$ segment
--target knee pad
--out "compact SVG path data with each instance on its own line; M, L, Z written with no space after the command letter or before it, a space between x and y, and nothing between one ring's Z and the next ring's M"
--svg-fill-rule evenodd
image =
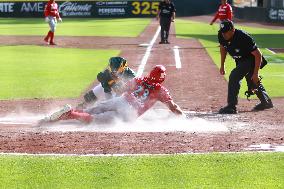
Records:
M93 91L92 90L88 92L84 95L84 98L85 102L89 103L92 102L96 101L97 99L97 98Z

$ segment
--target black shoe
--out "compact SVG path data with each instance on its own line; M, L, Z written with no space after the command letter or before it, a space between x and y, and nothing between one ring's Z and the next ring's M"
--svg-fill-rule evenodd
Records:
M220 109L218 113L221 114L236 114L237 112L236 108L237 107L228 105Z
M267 100L269 101L266 103L260 103L256 105L253 109L255 111L259 111L267 109L273 108L273 104L271 100Z
M165 41L160 41L159 44L165 44Z
M169 44L171 43L167 40L166 39L165 44Z

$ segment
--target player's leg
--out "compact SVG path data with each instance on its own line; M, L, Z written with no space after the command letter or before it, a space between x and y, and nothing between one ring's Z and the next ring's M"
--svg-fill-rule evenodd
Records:
M224 114L232 114L237 113L236 108L237 103L238 105L238 97L242 79L247 75L250 70L249 65L244 62L242 62L237 64L236 68L233 69L230 74L229 79L228 85L228 89L227 106L224 107L219 110L219 113Z
M126 100L124 97L120 97L120 99L117 104L117 110L116 110L119 114L121 118L123 121L127 121L127 122L136 120L138 118L138 114L136 109L131 106Z
M165 27L166 25L165 24L165 20L162 16L160 19L161 33L161 39L160 44L164 44L165 42L166 29Z
M165 26L165 31L166 29L165 34L165 41L168 45L169 44L168 37L169 37L171 22L170 18L166 23Z
M99 84L96 86L91 90L87 92L84 96L84 102L80 103L76 108L78 110L86 109L87 108L95 103L106 99L105 98L104 92L105 94L103 87L102 88L101 84Z
M56 28L56 18L52 17L50 17L50 22L49 22L51 34L50 32L50 40L49 44L52 45L56 45L54 42L54 35Z
M52 31L51 33L50 21L50 17L46 17L46 21L49 25L49 29L50 28L46 36L45 36L44 40L47 44L49 41L49 39L51 36Z
M78 120L85 123L90 123L93 119L92 115L89 114L85 112L73 110L71 106L67 104L63 108L58 111L57 111L50 115L39 121L39 124L49 123L53 123L62 120L70 120L75 119L73 120Z
M109 111L116 111L117 107L116 106L117 103L116 102L119 97L114 97L116 98L109 99L105 101L102 101L97 104L93 107L86 109L85 112L86 112L93 115L94 114L98 114Z
M251 69L251 70L247 76L246 75L246 80L249 87L250 85L256 95L260 101L260 103L256 105L256 106L252 109L257 111L259 110L263 110L268 109L273 107L273 104L267 92L261 82L261 81L257 84L253 83L252 78L251 80L254 70L254 65Z
M97 121L97 115L105 115L102 113L110 112L114 112L113 115L114 113L113 117L116 118L121 119L125 121L128 121L137 117L137 114L135 110L129 104L123 96L119 96L121 97L116 97L106 101L100 103L95 107L85 111L94 116Z

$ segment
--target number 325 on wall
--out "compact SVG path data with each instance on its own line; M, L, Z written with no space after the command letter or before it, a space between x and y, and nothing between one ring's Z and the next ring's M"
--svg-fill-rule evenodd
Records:
M132 5L134 9L132 11L133 14L136 15L142 14L143 15L152 15L150 14L156 15L158 13L159 3L160 2L133 2Z

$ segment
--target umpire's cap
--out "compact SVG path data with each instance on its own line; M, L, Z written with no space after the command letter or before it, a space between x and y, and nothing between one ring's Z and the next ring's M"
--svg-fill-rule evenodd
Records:
M218 30L222 33L225 33L233 29L234 27L234 25L232 21L230 20L223 20L220 24L220 30Z

